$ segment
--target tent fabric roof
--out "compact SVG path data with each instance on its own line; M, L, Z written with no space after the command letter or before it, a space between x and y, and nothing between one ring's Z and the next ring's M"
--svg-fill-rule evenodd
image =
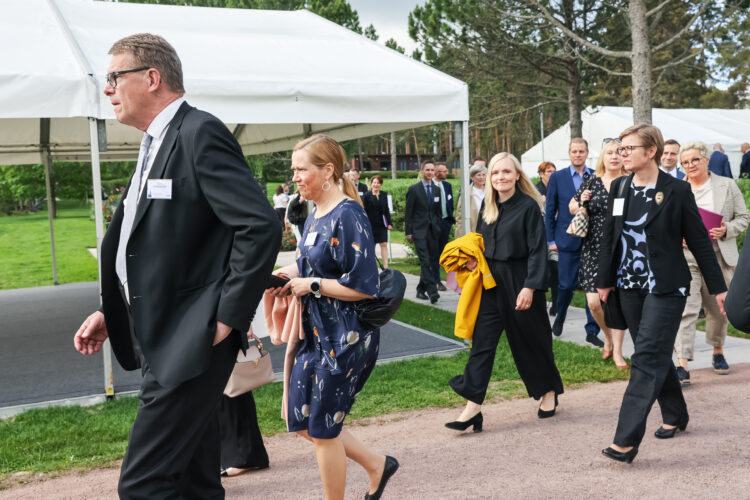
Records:
M460 81L307 11L271 11L117 3L86 0L4 0L0 28L0 44L16 48L0 54L0 164L39 161L39 118L52 118L50 140L54 159L86 159L89 149L88 116L106 120L108 151L102 153L102 159L136 158L141 134L116 122L108 98L102 94L104 76L111 57L106 53L115 40L132 33L149 32L164 36L176 49L182 61L188 102L219 117L235 132L246 154L288 149L304 134L303 124L309 124L313 132L324 131L342 140L445 121L468 121L468 86Z
M750 132L747 127L750 122L750 109L733 110L723 109L669 109L653 108L653 124L660 128L665 139L674 139L681 143L697 140L703 141L711 148L713 143L721 143L727 154L734 174L739 173L740 157L740 145L744 142L750 142ZM589 165L594 166L600 154L602 143L605 138L618 137L622 131L633 124L632 107L589 107L582 113L583 125L583 136L589 143ZM544 160L554 162L559 169L570 164L567 153L570 139L570 129L569 122L556 130L544 139ZM524 153L521 158L524 171L529 175L537 176L537 166L543 161L541 141Z

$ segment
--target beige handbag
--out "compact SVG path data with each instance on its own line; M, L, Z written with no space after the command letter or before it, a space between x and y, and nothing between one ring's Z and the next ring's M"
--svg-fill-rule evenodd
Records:
M567 233L580 238L585 238L587 234L589 225L589 218L586 206L581 206L572 219L566 231Z
M249 347L246 354L239 352L235 366L224 390L224 394L230 397L235 397L248 392L268 383L275 381L270 355L268 351L264 350L260 339L255 338L257 345Z

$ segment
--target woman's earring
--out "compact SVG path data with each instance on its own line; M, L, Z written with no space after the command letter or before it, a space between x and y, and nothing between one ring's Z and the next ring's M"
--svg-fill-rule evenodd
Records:
M329 181L327 179L322 185L322 187L321 187L323 191L328 191L331 187L331 185Z

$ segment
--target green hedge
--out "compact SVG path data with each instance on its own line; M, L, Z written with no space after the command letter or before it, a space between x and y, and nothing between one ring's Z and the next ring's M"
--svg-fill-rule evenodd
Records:
M746 206L750 209L750 179L745 178L741 179L737 179L736 181L743 195L745 202ZM746 231L744 231L738 236L737 241L738 248L741 252L746 235Z

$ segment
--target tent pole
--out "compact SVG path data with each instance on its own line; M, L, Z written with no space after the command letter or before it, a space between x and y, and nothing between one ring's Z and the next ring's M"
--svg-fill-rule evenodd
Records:
M93 196L95 215L95 222L97 242L97 261L99 281L99 287L100 305L101 303L101 243L104 236L104 228L102 204L102 194L99 151L100 140L98 123L96 118L89 118L90 132L91 156L91 161L93 188ZM105 393L107 397L114 397L114 392L112 368L112 355L110 342L108 338L103 345L104 381Z
M469 169L469 121L462 121L461 134L461 149L460 154L461 170L461 191L463 200L461 217L463 217L463 226L466 230L465 233L470 232L470 218L471 210L469 197L471 197Z
M53 274L53 285L59 285L57 273L54 228L55 205L52 193L52 162L49 144L50 130L51 122L50 118L42 118L40 121L40 138L41 156L45 171L45 179L47 206L49 225L51 247L51 251Z

